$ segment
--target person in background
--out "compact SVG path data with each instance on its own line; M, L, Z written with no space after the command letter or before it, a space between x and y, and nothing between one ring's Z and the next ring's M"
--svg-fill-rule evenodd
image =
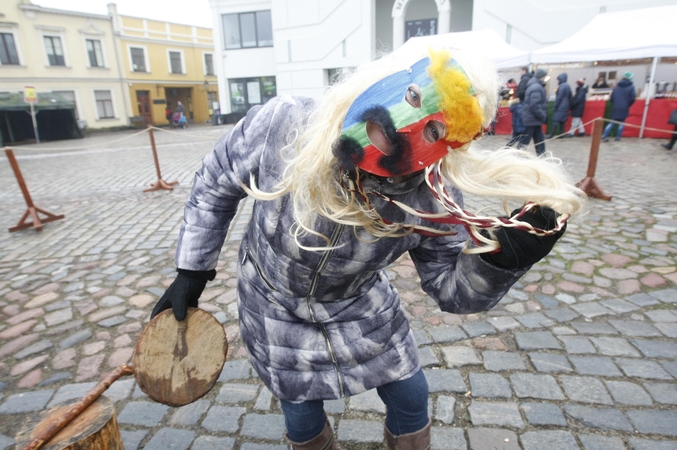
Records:
M628 116L630 108L636 99L636 94L635 87L632 81L633 76L632 72L626 72L623 77L613 89L610 98L612 105L611 119L621 124L609 123L605 128L602 135L603 142L608 142L608 136L616 125L618 129L615 140L620 142L624 128L624 123Z
M571 109L571 99L572 97L571 88L567 82L568 77L566 73L562 73L557 78L559 83L554 104L551 133L546 136L547 140L565 131L565 125Z
M677 141L677 110L672 110L671 114L667 123L674 125L674 130L670 140L668 144L665 143L661 143L661 146L668 150L672 150L674 146Z
M171 125L172 121L172 112L169 103L167 103L165 110L166 121L167 120Z
M513 98L515 99L510 100L510 104L509 109L511 113L512 117L512 137L506 145L509 146L513 146L517 142L517 148L520 149L522 148L520 141L525 131L525 127L522 119L523 105L518 98Z
M183 117L185 114L185 108L180 100L179 102L178 100L177 105L176 112L180 113Z
M504 97L505 100L511 100L515 98L517 98L516 93L518 86L518 85L513 78L512 78L507 81L506 86L507 93Z
M563 136L568 138L573 137L576 135L580 137L585 137L585 130L582 119L585 110L588 88L585 84L585 79L579 79L576 83L576 92L571 102L571 112L572 120L569 132ZM577 130L579 134L575 134Z
M524 98L529 80L533 77L533 73L529 71L528 67L525 66L520 69L521 76L520 81L516 90L516 97L522 102L524 102Z
M611 87L607 84L607 83L604 75L600 75L599 77L592 86L593 89L607 89Z
M545 87L545 79L547 72L542 69L538 69L528 83L524 98L522 117L525 129L520 142L521 147L527 147L533 138L536 149L536 153L539 157L545 153L544 134L541 126L546 123L547 117L547 101Z

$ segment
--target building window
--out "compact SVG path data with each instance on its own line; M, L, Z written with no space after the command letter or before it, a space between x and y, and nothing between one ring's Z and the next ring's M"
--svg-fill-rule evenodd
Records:
M406 21L405 26L406 35L405 40L407 40L413 37L420 36L437 35L437 19L433 18L429 19L410 21Z
M94 90L97 109L98 119L114 118L114 116L111 91L107 90Z
M86 44L89 60L90 67L104 67L103 55L101 43L99 40L87 39Z
M18 65L19 63L18 53L17 52L13 34L11 33L0 33L0 64L5 65Z
M205 53L204 56L205 71L205 75L214 75L213 55L210 53Z
M147 72L145 53L144 48L138 47L130 47L131 60L132 64L132 72Z
M235 79L229 80L231 103L232 112L246 112L253 106L265 103L276 95L276 86L275 77L259 77L257 78Z
M170 73L176 74L180 74L184 73L182 65L182 57L181 52L175 51L169 51Z
M51 91L55 94L57 94L64 98L67 101L73 105L74 112L76 120L79 119L78 112L76 104L75 92L73 91Z
M49 63L50 66L65 66L65 60L61 43L60 37L52 36L44 36L44 41Z
M233 14L226 14L222 15L222 24L224 33L225 49L234 49L260 47L268 47L273 45L272 25L271 14L270 10L262 11Z

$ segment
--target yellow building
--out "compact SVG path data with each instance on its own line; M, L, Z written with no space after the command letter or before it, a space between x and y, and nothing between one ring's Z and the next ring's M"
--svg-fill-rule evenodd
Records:
M168 124L164 111L168 105L172 112L176 112L179 101L183 105L188 122L208 122L218 101L218 87L214 63L214 47L211 29L119 15L114 4L109 4L108 8L117 39L125 81L129 93L132 116L143 117L147 123L160 124Z

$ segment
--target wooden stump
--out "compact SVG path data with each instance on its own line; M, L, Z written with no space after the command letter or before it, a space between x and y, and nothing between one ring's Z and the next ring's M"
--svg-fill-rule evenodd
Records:
M42 448L46 450L124 450L113 403L106 396L101 396L45 444ZM22 448L59 417L78 399L62 404L57 405L49 410L41 412L38 416L30 420L19 434L15 438L17 450Z
M189 308L187 318L180 322L176 321L170 308L164 311L151 320L142 332L135 347L132 359L135 375L140 388L153 400L171 406L183 406L200 398L211 390L218 378L225 362L228 344L223 326L210 314L197 308Z

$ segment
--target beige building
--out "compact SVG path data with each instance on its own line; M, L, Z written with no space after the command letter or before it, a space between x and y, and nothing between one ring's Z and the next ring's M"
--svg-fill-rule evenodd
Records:
M90 128L103 128L128 125L128 106L124 98L126 89L122 79L110 20L108 16L45 8L32 4L28 1L4 0L0 7L0 92L9 93L23 92L25 86L33 86L38 94L55 92L74 104L76 117Z
M132 116L143 117L147 123L166 124L165 110L167 106L175 113L179 101L183 105L188 122L208 122L215 109L218 109L218 87L214 64L214 46L211 29L119 15L114 4L109 4L109 13L114 27L121 58L124 80L130 100Z

